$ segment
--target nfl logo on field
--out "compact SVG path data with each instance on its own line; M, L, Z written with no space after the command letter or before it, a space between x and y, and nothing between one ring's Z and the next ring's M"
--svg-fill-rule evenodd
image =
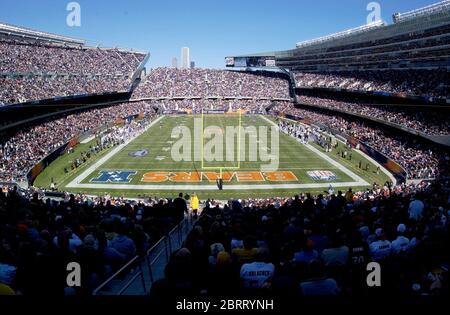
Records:
M310 178L314 180L319 180L332 181L337 179L337 177L333 172L329 171L309 171L307 173Z

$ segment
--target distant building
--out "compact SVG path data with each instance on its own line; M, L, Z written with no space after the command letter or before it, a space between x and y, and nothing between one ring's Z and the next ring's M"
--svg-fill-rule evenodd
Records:
M172 59L172 67L174 68L178 68L178 61L176 57L175 57L173 58Z
M184 69L188 69L190 64L190 60L189 49L188 47L184 47L182 48L181 57L181 67Z
M190 68L193 69L195 68L195 63L196 62L192 61L190 63Z

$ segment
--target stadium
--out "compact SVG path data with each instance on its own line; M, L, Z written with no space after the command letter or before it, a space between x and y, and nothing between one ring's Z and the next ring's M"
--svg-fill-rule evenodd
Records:
M84 40L0 22L0 234L0 294L34 296L140 295L160 299L171 297L281 297L294 301L316 296L361 297L370 295L443 296L448 294L449 235L450 85L450 1L444 1L403 13L393 13L393 22L378 21L295 44L290 50L224 56L224 69L162 67L148 68L152 52L91 46ZM382 286L368 280L369 265L382 269Z

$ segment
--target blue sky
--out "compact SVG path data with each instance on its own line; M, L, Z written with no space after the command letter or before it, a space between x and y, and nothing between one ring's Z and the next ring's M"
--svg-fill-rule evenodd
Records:
M370 0L231 0L224 1L210 0L159 0L77 0L81 7L81 27L68 27L65 20L69 12L65 9L70 0L0 0L0 21L50 32L85 39L92 43L108 47L121 47L149 51L153 54L147 67L169 66L173 57L180 59L181 47L188 46L191 50L191 58L200 67L223 68L225 56L294 48L296 42L356 27L366 23L368 12L366 7ZM434 3L439 0L378 0L381 6L382 19L391 23L393 12L404 12Z

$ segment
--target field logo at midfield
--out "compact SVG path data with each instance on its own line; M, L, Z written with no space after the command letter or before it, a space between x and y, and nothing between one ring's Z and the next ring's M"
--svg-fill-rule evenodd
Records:
M290 171L264 172L252 171L242 171L224 172L222 173L209 171L203 172L178 172L156 171L151 171L143 174L141 181L147 183L161 183L165 182L182 183L200 183L204 180L215 183L217 179L221 176L224 182L231 182L233 179L237 182L297 182L298 179L294 173Z
M261 162L261 171L266 172L277 171L279 167L279 129L277 125L267 126L245 126L229 126L221 127L211 125L203 128L203 118L194 118L194 125L193 136L190 128L183 126L178 126L172 129L171 139L179 139L172 145L171 152L171 157L176 162L190 162L194 161L198 162L202 162L202 169L208 169L204 166L204 162L235 162L235 169L240 169L240 162ZM196 148L192 155L192 148Z
M142 157L147 156L149 152L148 151L148 150L143 149L141 150L133 151L128 154L129 156L134 157Z
M135 171L100 171L98 177L90 180L93 183L130 183L131 179L130 177L137 174L137 172Z
M330 171L308 171L307 174L311 179L315 180L319 180L332 181L337 180L338 177L332 172Z

